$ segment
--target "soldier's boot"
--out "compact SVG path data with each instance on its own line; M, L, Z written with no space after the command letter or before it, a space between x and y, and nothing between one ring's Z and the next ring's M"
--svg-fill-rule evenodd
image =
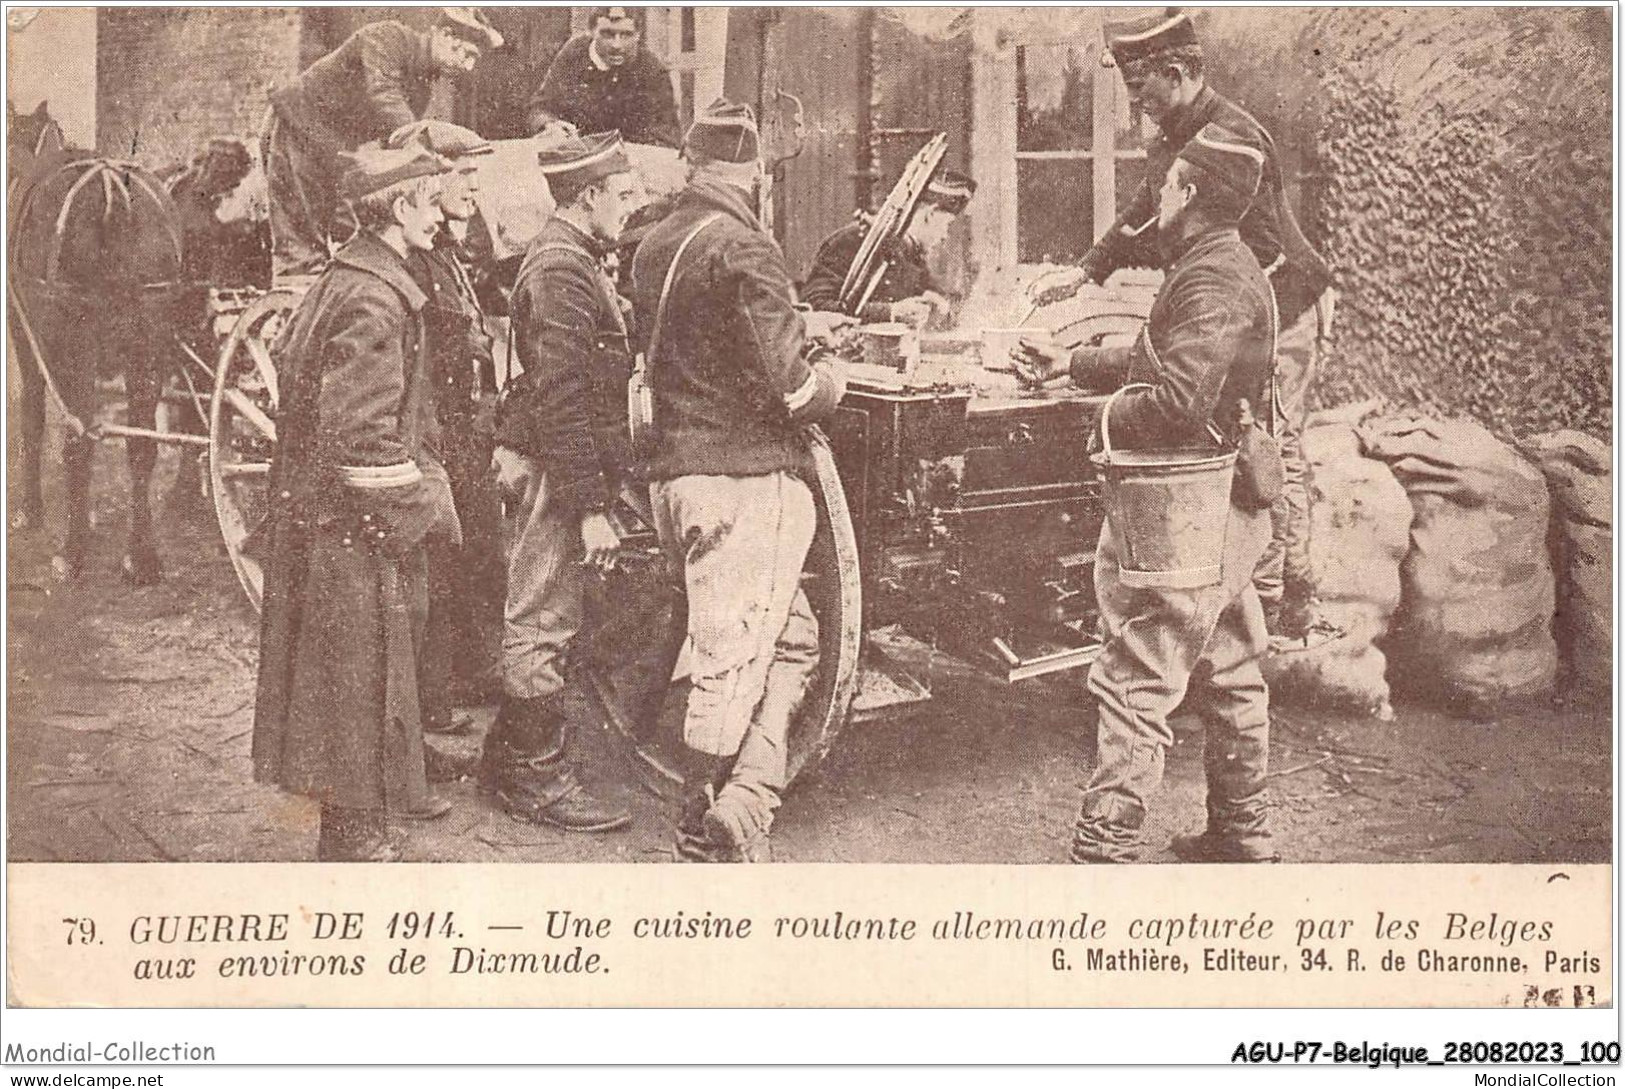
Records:
M571 831L596 832L615 830L630 823L630 812L595 796L582 785L564 760L566 725L560 699L556 696L522 700L506 696L484 744L480 768L481 786L495 795L500 805L513 819L534 824L545 824Z
M706 825L705 818L730 774L733 759L704 753L685 747L682 755L684 776L683 797L678 817L674 845L676 856L680 861L700 863L718 863L734 861L727 844L714 841Z
M1176 836L1171 843L1170 850L1183 861L1197 863L1277 863L1281 861L1280 856L1273 848L1267 838L1246 837L1209 828L1198 834Z
M380 809L360 809L324 805L321 810L317 848L317 862L395 862L403 856L403 845L391 836L384 811Z
M758 800L747 791L736 786L723 788L703 817L703 826L710 841L723 847L728 861L746 863L765 863L773 861L769 833L770 818Z

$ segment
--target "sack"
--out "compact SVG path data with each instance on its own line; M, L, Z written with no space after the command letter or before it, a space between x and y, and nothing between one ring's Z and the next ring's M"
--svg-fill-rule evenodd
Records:
M1574 431L1560 431L1528 440L1519 449L1534 460L1546 478L1552 501L1550 542L1556 563L1557 589L1555 633L1570 683L1606 694L1613 684L1612 453L1607 443Z
M1244 429L1237 444L1237 458L1231 500L1244 509L1256 511L1270 509L1283 493L1285 471L1279 442L1259 425L1255 424Z

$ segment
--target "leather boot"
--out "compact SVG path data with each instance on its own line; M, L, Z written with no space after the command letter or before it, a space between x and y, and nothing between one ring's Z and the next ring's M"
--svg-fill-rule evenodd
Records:
M1195 863L1277 863L1281 861L1279 854L1272 850L1268 836L1243 837L1225 833L1209 828L1199 834L1174 837L1169 849L1183 861Z
M493 792L510 817L527 823L545 824L571 831L593 832L615 830L631 822L630 812L594 796L578 781L564 760L566 724L558 695L531 699L518 699L506 696L484 745L480 770L481 786Z
M395 862L402 857L404 847L390 835L386 818L382 809L358 809L324 805L321 809L317 850L317 862Z
M753 804L747 792L735 786L724 788L704 815L703 824L710 842L722 846L730 861L746 863L764 863L772 861L767 822L771 818L763 816L760 805Z
M707 815L727 781L733 762L732 758L714 756L685 746L682 755L684 776L683 799L677 824L674 847L678 859L685 862L714 863L738 861L725 842L714 840L706 821Z

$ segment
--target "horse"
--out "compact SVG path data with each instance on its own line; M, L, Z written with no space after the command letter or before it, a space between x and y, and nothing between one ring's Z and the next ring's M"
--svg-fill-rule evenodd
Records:
M179 342L206 344L208 283L200 278L198 260L187 261L188 222L165 183L144 167L68 146L45 103L26 116L7 104L8 175L8 321L20 363L22 495L11 524L16 530L41 526L44 509L40 471L47 394L60 405L70 430L62 448L68 516L66 540L53 563L60 575L73 578L83 573L89 550L89 493L91 460L96 441L97 379L123 372L129 427L153 430L162 387L178 366ZM157 448L151 438L126 436L130 497L129 536L119 570L138 586L160 581L161 568L153 536L148 490ZM232 189L219 171L194 171L193 181L206 174L203 200L217 204Z

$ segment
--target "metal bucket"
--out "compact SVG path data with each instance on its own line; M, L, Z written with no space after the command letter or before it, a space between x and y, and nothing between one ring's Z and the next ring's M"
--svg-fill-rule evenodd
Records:
M1210 448L1145 451L1113 450L1110 439L1108 418L1116 401L1126 390L1152 387L1140 384L1122 387L1108 399L1101 416L1102 451L1091 458L1101 469L1106 510L1122 547L1121 578L1124 584L1136 588L1195 589L1218 584L1222 578L1222 563L1229 517L1231 488L1237 454L1232 450L1216 453Z

